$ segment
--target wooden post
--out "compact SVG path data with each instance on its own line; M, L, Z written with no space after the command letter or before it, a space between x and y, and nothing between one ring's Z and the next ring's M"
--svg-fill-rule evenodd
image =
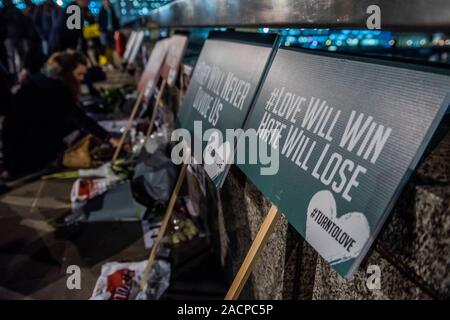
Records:
M128 120L128 122L125 130L123 133L118 146L117 146L112 160L113 164L117 159L119 155L124 143L129 130L130 130L133 121L135 117L140 105L143 98L143 92L140 92L138 97L132 110L132 112Z
M184 65L180 64L179 71L179 89L177 92L178 108L177 112L179 112L180 109L182 104L182 100L184 96L183 85L183 84Z
M178 177L177 181L170 198L158 235L153 244L151 252L148 258L148 262L143 274L140 285L141 289L144 291L151 273L158 249L168 226L172 215L175 204L185 176L188 164L184 162Z
M281 216L276 207L272 205L255 238L231 286L224 300L237 300L249 276L253 270L255 264L259 256L269 237L272 233L276 224Z
M163 79L156 99L150 120L149 125L146 136L146 141L152 132L157 113L157 110L161 102L163 93L165 89L167 83L167 79Z

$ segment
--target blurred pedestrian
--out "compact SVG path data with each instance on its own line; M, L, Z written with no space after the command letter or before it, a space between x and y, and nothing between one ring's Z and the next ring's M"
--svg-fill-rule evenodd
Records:
M114 35L115 31L117 31L120 27L119 21L115 12L109 0L102 0L102 6L99 13L98 20L101 36L101 41L103 46L109 49L115 49Z
M5 67L0 62L0 116L1 116L5 115L8 111L10 107L11 103L11 89L10 76L7 71Z
M68 49L72 49L80 52L87 53L87 43L85 38L84 40L82 29L85 23L89 19L88 8L90 0L77 0L68 4L67 7L75 5L79 7L81 14L80 20L81 20L81 29L69 29L67 26L67 22L72 14L68 14L65 9L61 11L57 18L54 26L52 29L49 42L49 52L52 53Z
M35 10L37 6L30 0L24 0L25 7L22 10L23 14L31 18L33 18Z
M11 0L3 0L4 7L3 10L3 19L6 26L5 38L4 43L6 55L6 67L9 73L13 75L20 83L31 73L37 72L41 67L45 60L42 51L42 44L38 33L34 25L31 17L26 15L17 8Z
M3 9L0 8L0 65L2 65L5 69L8 63L6 49L4 43L6 39L7 31L6 19L4 15Z
M63 14L63 9L55 4L52 0L47 0L40 5L36 7L33 17L33 21L40 36L42 40L43 46L43 51L45 55L49 55L49 45L51 33L53 28L56 27L56 23L58 16Z
M6 50L7 60L6 68L12 74L17 75L24 65L25 55L28 50L27 38L28 38L27 24L25 15L16 7L12 0L3 0L3 17L6 29L4 44Z

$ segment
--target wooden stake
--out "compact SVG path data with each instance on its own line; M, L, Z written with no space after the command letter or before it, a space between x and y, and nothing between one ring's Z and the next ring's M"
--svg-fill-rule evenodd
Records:
M168 226L172 215L174 206L175 204L185 176L188 164L185 162L183 164L179 175L168 204L158 235L153 244L151 252L148 258L148 262L143 274L140 285L142 290L144 291L151 273L158 249Z
M131 129L132 123L135 117L140 105L143 98L143 92L140 92L138 97L132 110L132 112L128 120L127 126L121 137L119 144L116 149L113 157L112 160L113 164L116 161L119 155L124 143L129 130Z
M270 235L271 235L277 223L281 216L276 207L272 205L255 238L234 280L224 300L237 300L249 276L253 270L255 264Z
M146 141L152 132L157 113L157 111L161 102L163 93L165 89L166 83L167 85L167 80L165 79L163 79L156 99L150 120L149 125L146 136Z

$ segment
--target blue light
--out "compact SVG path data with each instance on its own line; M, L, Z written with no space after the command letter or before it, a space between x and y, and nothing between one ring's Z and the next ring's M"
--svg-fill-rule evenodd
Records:
M292 44L297 42L297 38L293 36L288 36L286 40Z
M98 14L100 10L100 7L99 3L95 2L96 1L91 1L88 6L89 10L94 14Z
M379 40L377 39L364 39L361 41L361 45L364 46L375 46L379 44Z

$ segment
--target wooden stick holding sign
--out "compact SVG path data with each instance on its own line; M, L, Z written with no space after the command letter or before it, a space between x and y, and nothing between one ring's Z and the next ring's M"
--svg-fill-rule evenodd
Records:
M239 296L249 276L253 270L255 264L262 250L267 242L269 237L272 233L281 215L275 205L272 205L255 238L231 286L224 300L236 300Z
M152 270L158 249L165 233L168 227L178 195L185 177L188 164L187 164L186 160L183 164L176 183L171 195L158 235L153 244L151 252L148 258L148 261L141 280L140 286L143 291L146 286Z
M132 124L143 98L143 92L140 92L128 120L128 122L124 132L123 132L122 136L113 156L112 160L113 164L117 159L119 155L125 141L126 137L128 133L131 128Z
M139 107L144 97L144 89L139 94L138 98L131 114L125 131L124 132L119 143L118 147L117 147L112 161L114 162L118 157L125 140L128 132L131 128L132 122L136 116ZM149 124L149 128L146 135L146 141L148 137L153 129L158 107L161 102L163 93L167 84L167 80L163 78L156 100L152 113L151 118Z
M157 111L161 102L163 93L165 89L167 82L167 80L163 78L162 82L160 86L158 94L153 108L151 117L149 123L149 127L147 131L146 138L145 140L147 140L151 133L153 129L157 113Z

